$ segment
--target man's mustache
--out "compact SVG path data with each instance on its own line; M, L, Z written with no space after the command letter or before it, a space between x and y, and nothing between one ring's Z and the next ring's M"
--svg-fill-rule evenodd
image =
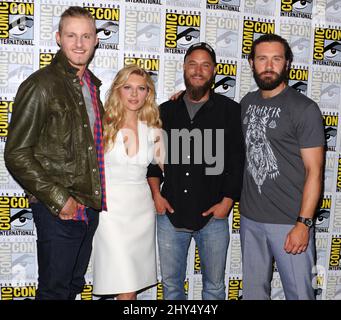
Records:
M274 71L265 71L259 74L262 75L271 75L269 74L273 75L277 75L279 74Z

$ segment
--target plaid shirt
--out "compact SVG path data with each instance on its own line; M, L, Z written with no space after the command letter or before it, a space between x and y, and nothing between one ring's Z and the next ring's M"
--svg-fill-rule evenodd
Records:
M105 175L104 158L103 136L102 133L102 123L98 105L97 101L97 94L95 85L91 82L90 73L86 70L84 74L84 78L90 90L91 98L95 116L94 131L94 140L96 148L99 171L101 183L102 197L102 210L107 210L106 201ZM74 216L74 220L88 222L88 218L85 211L86 207L81 204L78 205L77 214L75 218Z

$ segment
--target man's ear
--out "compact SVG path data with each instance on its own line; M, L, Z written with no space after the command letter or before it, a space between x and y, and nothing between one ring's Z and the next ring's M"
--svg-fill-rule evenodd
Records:
M251 59L248 60L251 70L252 69L253 71L254 67L253 60Z
M56 37L56 41L59 46L61 45L60 42L60 35L59 31L57 31L55 37Z

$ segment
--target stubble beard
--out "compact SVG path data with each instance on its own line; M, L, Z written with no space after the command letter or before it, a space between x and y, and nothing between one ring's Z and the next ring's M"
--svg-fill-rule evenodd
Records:
M88 63L89 64L93 57L95 52L95 50L92 50L94 51L90 54L88 51L84 56L79 56L70 54L64 50L64 49L62 46L60 47L67 59L71 65L77 68L87 67Z

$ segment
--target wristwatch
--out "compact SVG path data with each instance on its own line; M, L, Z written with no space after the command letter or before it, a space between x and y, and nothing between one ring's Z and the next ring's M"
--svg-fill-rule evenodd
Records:
M300 222L304 224L308 227L312 227L313 225L313 219L311 218L306 218L299 216L296 221Z

